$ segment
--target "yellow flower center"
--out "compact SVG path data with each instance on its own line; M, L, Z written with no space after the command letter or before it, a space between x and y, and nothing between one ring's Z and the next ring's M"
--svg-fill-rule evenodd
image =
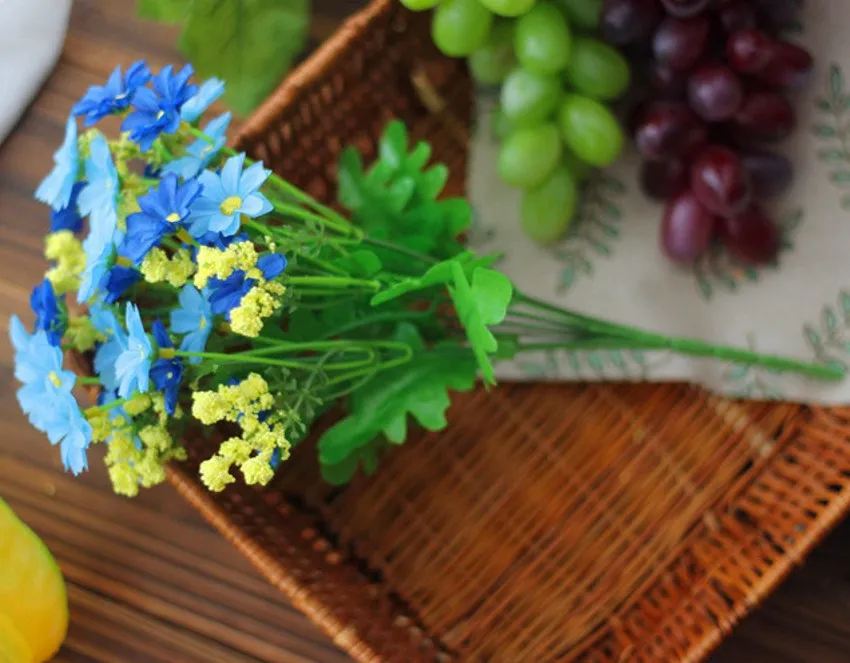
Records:
M60 379L58 375L55 371L51 371L48 376L48 378L55 388L59 388L62 384Z
M126 267L132 267L133 264L131 260L125 257L121 256L117 256L115 262L116 265Z
M166 221L170 222L171 223L176 223L180 221L181 220L181 216L177 213L173 212L166 217Z
M207 325L207 321L205 316L201 316L199 322L199 328L202 332L206 327Z
M157 113L156 117L156 121L157 120L163 119L161 118L165 116L165 111L161 110Z
M241 197L237 196L228 196L220 205L220 210L222 214L229 216L233 215L236 211L240 209L243 203Z
M173 348L159 348L159 354L160 358L168 360L173 359L176 355L176 350Z

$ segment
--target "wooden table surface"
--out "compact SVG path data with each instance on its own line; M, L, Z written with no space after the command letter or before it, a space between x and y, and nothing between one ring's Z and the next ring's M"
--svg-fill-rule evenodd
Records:
M134 19L132 0L76 0L65 48L57 68L19 126L0 149L0 420L0 494L44 539L58 559L68 583L72 620L67 642L56 660L68 663L116 662L209 663L215 662L338 663L350 660L277 593L166 485L130 501L112 495L100 459L93 453L92 470L78 481L62 472L57 451L25 422L17 407L10 349L6 333L10 313L18 313L29 323L28 293L43 272L42 239L48 224L48 210L31 199L33 189L50 168L52 154L61 141L65 116L90 84L101 83L116 64L126 64L144 56L154 68L177 60L174 30ZM850 525L843 525L810 559L714 656L715 663L846 663L850 656ZM313 44L328 35L342 16L358 4L349 0L318 0L313 28Z

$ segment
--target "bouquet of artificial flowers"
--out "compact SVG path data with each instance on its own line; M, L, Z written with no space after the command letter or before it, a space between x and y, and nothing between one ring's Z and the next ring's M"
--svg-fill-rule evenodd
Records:
M404 125L393 121L382 136L378 161L366 169L357 151L345 150L340 163L338 197L348 219L226 145L229 113L200 124L201 116L225 88L217 79L195 86L190 66L176 72L170 65L154 76L142 61L124 71L116 68L105 85L92 87L74 107L54 167L35 194L53 210L44 253L52 265L31 297L36 319L33 334L14 316L10 327L20 405L34 426L60 447L63 463L75 474L86 469L88 447L101 442L115 491L128 496L165 480L164 463L186 456L182 445L194 429L216 425L226 436L215 454L200 465L201 479L210 490L221 491L239 475L249 484L266 484L320 414L337 405L342 415L317 441L319 459L327 481L346 483L358 469L374 472L381 452L405 441L409 416L430 431L445 428L450 390L470 390L479 377L486 385L495 384L493 362L528 350L616 348L663 349L794 371L821 378L841 377L833 369L685 339L674 339L563 310L523 295L493 266L498 256L475 256L458 241L470 225L470 207L464 199L439 199L448 174L442 165L431 165L428 144L409 145ZM88 128L111 116L120 118L120 134L112 139L94 127L79 135L78 117ZM78 375L63 366L67 351L90 357L91 375ZM80 405L73 393L78 384L97 391L97 404Z

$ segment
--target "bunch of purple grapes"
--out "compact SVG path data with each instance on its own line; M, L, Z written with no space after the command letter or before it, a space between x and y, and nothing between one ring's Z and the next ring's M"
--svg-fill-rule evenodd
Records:
M607 41L630 50L632 62L641 62L643 82L635 87L646 92L632 114L631 127L638 150L644 158L640 180L647 195L666 202L661 228L661 245L666 255L675 262L689 264L699 259L714 241L720 241L733 256L748 265L773 261L781 244L780 230L760 203L781 193L791 184L793 173L789 160L764 146L787 138L795 128L796 114L787 94L802 89L810 78L814 60L806 50L780 37L797 19L799 0L606 0L601 19L603 34Z

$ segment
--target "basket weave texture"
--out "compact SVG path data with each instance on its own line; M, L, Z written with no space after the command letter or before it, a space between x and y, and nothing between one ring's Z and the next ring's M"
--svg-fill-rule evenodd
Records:
M473 661L547 663L551 661L662 662L702 660L746 613L756 606L847 511L850 477L850 411L781 404L736 403L684 385L510 385L457 397L445 434L418 434L387 457L376 477L359 477L345 489L331 489L320 481L311 445L302 445L267 489L232 488L211 496L196 482L198 463L211 453L210 442L189 441L190 461L169 469L169 480L283 592L359 662ZM323 201L333 200L336 164L342 147L352 144L374 157L378 137L390 118L403 118L415 139L427 139L452 172L451 193L462 193L466 159L465 135L473 104L472 89L462 63L440 59L431 48L426 17L409 14L394 0L378 0L351 20L276 91L242 128L236 145ZM429 80L427 95L416 81Z

